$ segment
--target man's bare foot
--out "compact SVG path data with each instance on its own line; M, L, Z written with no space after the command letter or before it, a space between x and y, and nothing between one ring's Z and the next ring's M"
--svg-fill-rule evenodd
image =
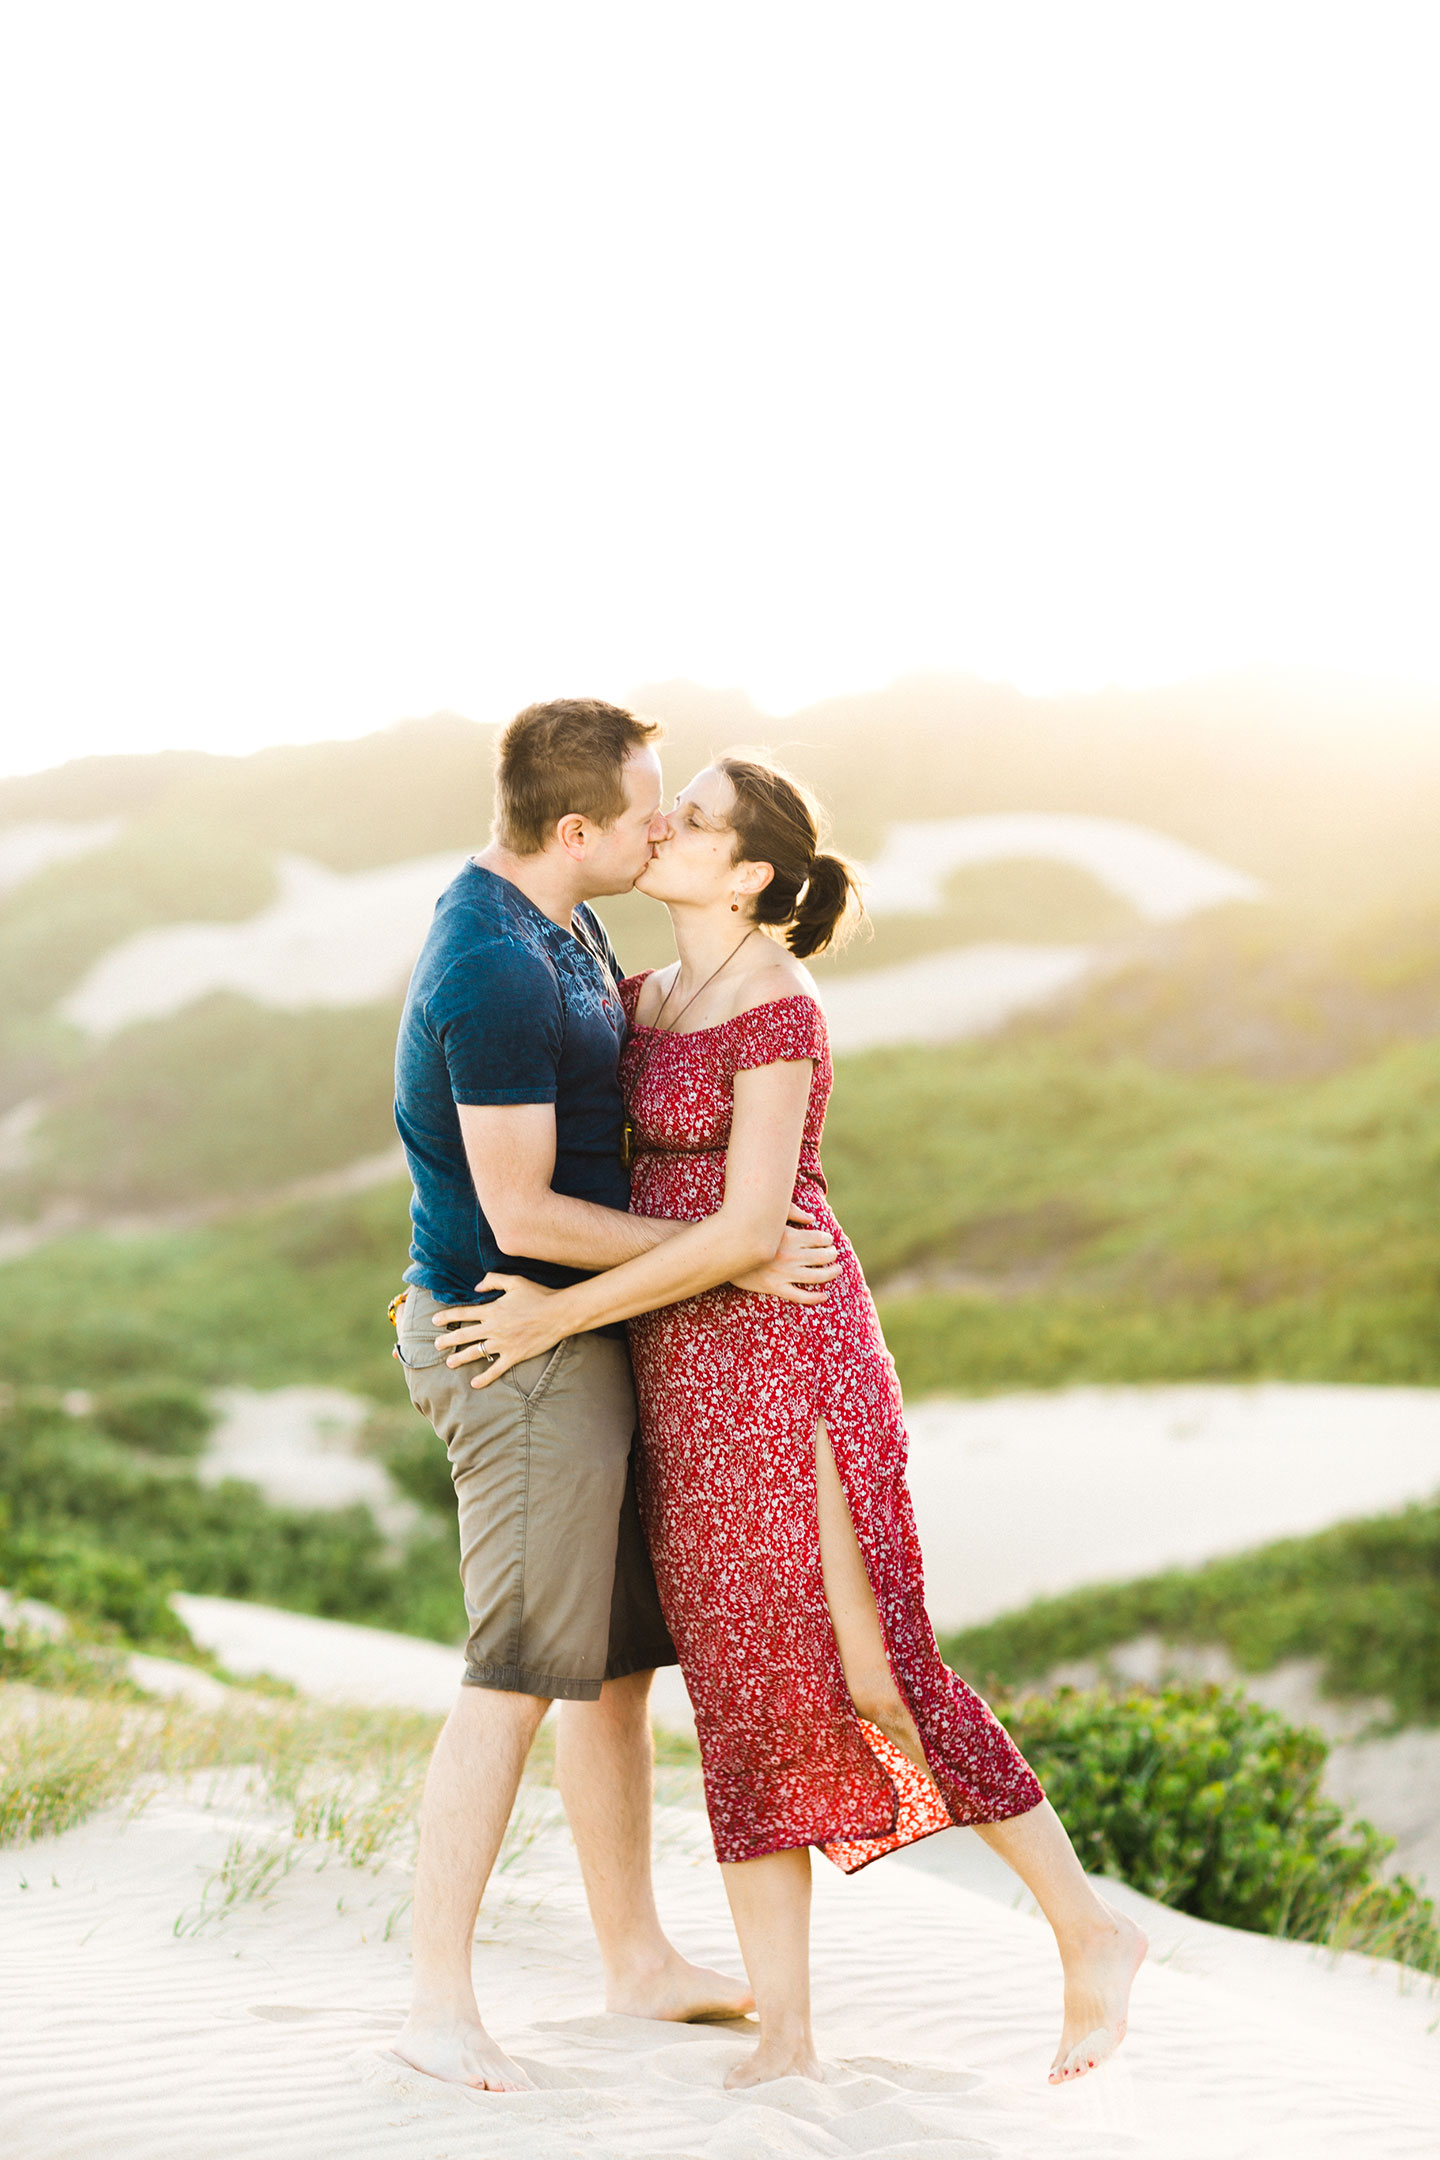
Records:
M1079 1942L1062 1948L1065 1982L1063 2033L1048 2078L1053 2085L1082 2077L1113 2053L1126 2034L1130 1988L1149 1947L1146 1936L1132 1921L1107 1905L1108 1920Z
M413 2068L440 2081L490 2091L532 2091L532 2081L492 2040L478 2019L440 2015L426 2017L412 2015L391 2046L391 2051Z
M792 2076L823 2082L823 2073L809 2035L781 2040L762 2040L754 2052L727 2074L724 2081L726 2089L737 2090Z
M741 2017L754 2008L754 1997L745 1982L693 1965L672 1950L664 1965L607 1979L605 2006L608 2012L659 2021L686 2022L721 2021Z

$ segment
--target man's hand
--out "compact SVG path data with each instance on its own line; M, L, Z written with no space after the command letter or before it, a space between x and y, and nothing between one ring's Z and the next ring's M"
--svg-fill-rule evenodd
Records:
M734 1279L734 1287L749 1293L774 1296L788 1302L810 1305L824 1304L828 1293L828 1284L841 1272L837 1249L829 1232L815 1226L813 1217L802 1209L794 1208L775 1257L760 1267Z

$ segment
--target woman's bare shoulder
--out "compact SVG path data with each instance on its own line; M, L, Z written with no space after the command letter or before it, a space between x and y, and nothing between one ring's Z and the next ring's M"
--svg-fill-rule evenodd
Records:
M820 1000L812 976L802 964L787 954L777 952L773 959L768 958L758 967L749 971L738 989L735 1017L764 1005L799 996L805 997L818 1004Z

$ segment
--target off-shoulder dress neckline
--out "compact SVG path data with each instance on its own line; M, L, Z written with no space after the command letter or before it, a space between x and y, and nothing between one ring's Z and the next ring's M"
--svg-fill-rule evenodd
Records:
M678 1039L719 1032L754 1016L791 1003L802 1002L823 1013L818 1000L805 993L792 993L785 997L765 1001L727 1019L707 1027L686 1029L658 1029L651 1023L643 1023L632 1016L630 1026L633 1033L660 1033ZM650 969L626 980L641 985L658 969ZM637 989L636 1002L638 1007L639 990Z

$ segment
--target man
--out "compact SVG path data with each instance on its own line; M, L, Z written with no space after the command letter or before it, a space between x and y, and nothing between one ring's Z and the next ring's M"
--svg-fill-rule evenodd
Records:
M630 1216L617 1068L624 1030L615 953L588 900L632 887L661 832L658 728L600 700L532 705L511 722L500 741L493 839L443 894L410 985L397 1045L396 1118L414 1180L412 1257L396 1328L412 1400L446 1444L459 1503L461 1572L470 1627L464 1681L427 1775L413 1910L414 2000L395 2050L423 2072L469 2085L510 2091L530 2082L485 2032L472 1987L471 1956L476 1916L537 1727L553 1699L561 1700L556 1769L604 1962L608 2009L675 2020L740 2014L751 2002L744 1985L686 1962L661 1932L650 1877L651 1741L647 1700L655 1666L674 1662L637 1516L631 1455L637 1417L623 1327L573 1338L476 1391L470 1365L450 1368L431 1315L473 1300L481 1276L498 1269L556 1286L648 1251L684 1225ZM774 1261L739 1286L772 1294L835 1256L818 1232L791 1229Z

